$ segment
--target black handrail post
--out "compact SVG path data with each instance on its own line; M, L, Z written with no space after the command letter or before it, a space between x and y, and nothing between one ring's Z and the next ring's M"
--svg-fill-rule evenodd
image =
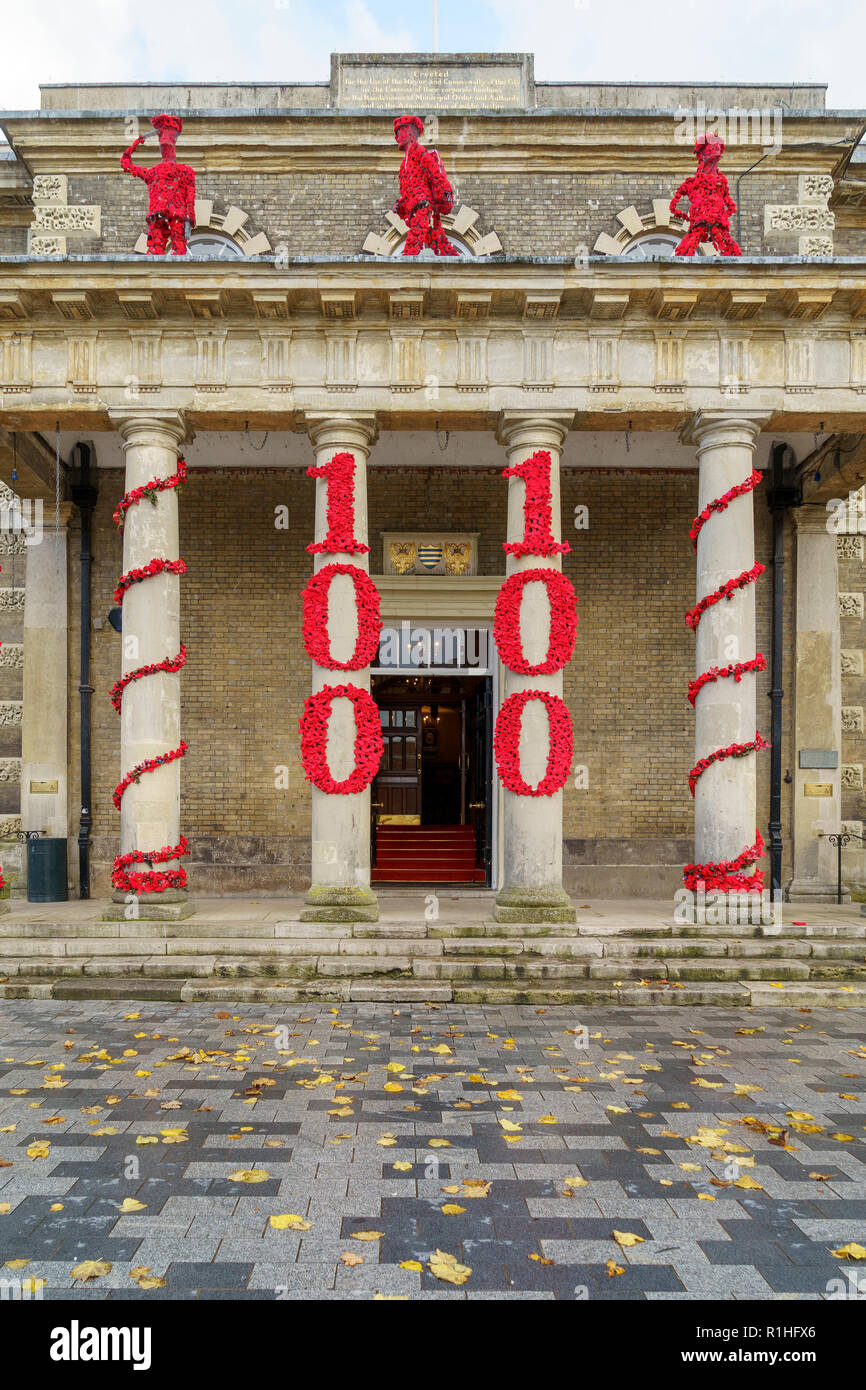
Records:
M81 804L78 836L79 858L79 898L90 898L90 832L92 824L91 797L91 697L94 691L90 681L91 578L92 557L91 544L92 517L97 498L97 489L91 482L91 449L89 444L80 442L76 446L79 465L78 481L71 487L72 499L79 511L81 527L80 566L80 677L79 681L81 734L80 771Z

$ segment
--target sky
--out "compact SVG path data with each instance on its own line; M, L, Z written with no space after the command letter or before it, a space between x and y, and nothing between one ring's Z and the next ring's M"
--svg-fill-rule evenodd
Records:
M537 81L817 82L829 84L827 106L840 109L866 109L866 6L862 0L731 0L720 6L699 4L694 0L444 0L438 0L438 51L533 52ZM139 0L33 0L27 5L4 0L3 55L0 61L0 109L37 109L40 83L167 81L328 81L330 52L431 51L433 0L218 0L180 0L176 5L148 5Z

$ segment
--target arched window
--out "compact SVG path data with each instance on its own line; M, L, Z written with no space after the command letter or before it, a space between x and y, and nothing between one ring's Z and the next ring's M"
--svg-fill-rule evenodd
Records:
M627 258L654 260L673 257L679 239L676 235L658 231L652 231L637 237L625 246L620 254Z
M244 259L244 254L242 248L237 242L227 236L213 231L193 232L188 241L188 253L192 258L205 260L224 259Z

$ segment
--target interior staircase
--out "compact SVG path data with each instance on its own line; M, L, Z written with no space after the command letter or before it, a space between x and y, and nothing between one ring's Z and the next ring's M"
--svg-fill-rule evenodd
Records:
M464 883L484 883L485 869L477 867L476 832L473 825L440 826L436 825L380 825L376 834L376 863L371 872L372 882L449 884Z
M370 923L307 923L296 920L208 920L197 915L180 922L63 920L61 906L51 923L0 920L0 998L111 998L191 1001L270 1002L305 1000L597 1005L849 1006L866 1006L866 921L857 916L774 927L700 927L677 924L669 917L641 931L639 913L614 917L579 912L577 925L506 925L481 919L488 895L479 893L478 921L425 921L422 907L415 917Z

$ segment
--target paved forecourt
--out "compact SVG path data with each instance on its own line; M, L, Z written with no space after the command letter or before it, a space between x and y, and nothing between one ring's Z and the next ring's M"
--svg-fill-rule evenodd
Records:
M824 1299L856 1295L864 1264L831 1252L866 1242L866 1054L863 1010L585 1009L379 1004L222 1005L31 1000L0 1002L0 1272L5 1296L53 1299L533 1298L550 1299Z

